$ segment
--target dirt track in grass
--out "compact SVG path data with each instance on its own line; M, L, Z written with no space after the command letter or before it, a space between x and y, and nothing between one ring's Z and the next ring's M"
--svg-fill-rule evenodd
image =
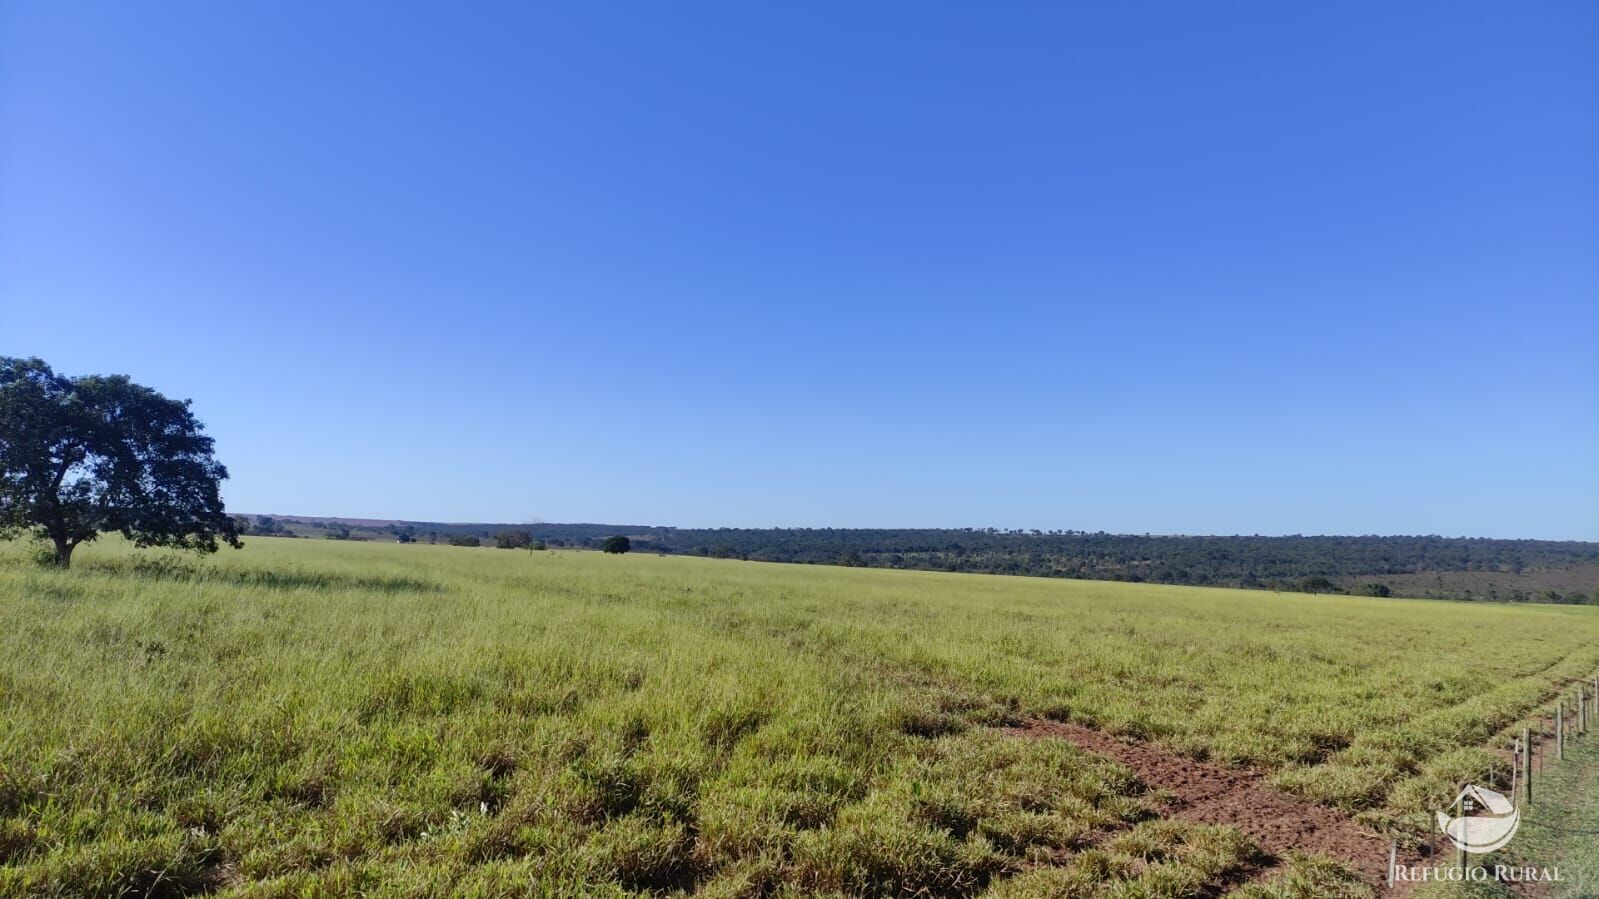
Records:
M1409 893L1408 884L1386 889L1389 839L1367 831L1336 810L1291 796L1270 786L1258 772L1196 761L1146 743L1127 742L1106 733L1076 724L1032 718L1007 731L1020 737L1064 739L1083 749L1114 759L1132 770L1149 788L1168 792L1173 796L1163 810L1173 818L1198 823L1232 826L1246 834L1271 856L1282 857L1289 849L1319 854L1347 863L1381 896L1400 897ZM1256 879L1268 877L1276 869L1270 868L1258 873ZM1401 856L1400 865L1417 862Z

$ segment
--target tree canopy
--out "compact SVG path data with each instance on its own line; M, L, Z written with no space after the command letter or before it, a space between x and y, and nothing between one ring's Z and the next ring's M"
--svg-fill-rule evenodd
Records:
M614 554L628 553L631 549L631 541L627 536L608 536L603 542L601 547L604 552Z
M214 553L221 542L240 547L236 521L225 512L219 489L227 470L213 456L213 442L189 409L189 402L172 400L121 375L68 377L59 375L40 359L0 357L0 537L29 532L53 544L56 564L68 567L74 548L104 532L118 532L141 547L162 546Z
M533 536L526 529L505 529L498 532L495 536L495 544L497 548L508 549L514 549L527 547L533 543Z

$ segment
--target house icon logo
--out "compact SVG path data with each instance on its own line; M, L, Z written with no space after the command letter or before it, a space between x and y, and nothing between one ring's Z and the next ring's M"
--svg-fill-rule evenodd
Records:
M1437 812L1436 819L1440 829L1457 847L1469 853L1480 854L1492 852L1505 846L1515 834L1520 824L1519 810L1503 794L1474 785L1466 785L1451 804L1451 813Z

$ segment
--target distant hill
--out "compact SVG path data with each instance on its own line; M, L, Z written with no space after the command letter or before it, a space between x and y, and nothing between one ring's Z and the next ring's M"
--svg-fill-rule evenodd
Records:
M1599 598L1599 543L1427 536L1186 536L980 529L675 528L666 526L587 523L453 523L289 515L251 516L252 533L320 538L393 541L403 535L418 542L446 543L457 537L476 537L489 543L501 531L518 530L551 547L597 548L606 536L627 535L639 551L792 563L848 565L1196 585L1520 602L1595 603Z

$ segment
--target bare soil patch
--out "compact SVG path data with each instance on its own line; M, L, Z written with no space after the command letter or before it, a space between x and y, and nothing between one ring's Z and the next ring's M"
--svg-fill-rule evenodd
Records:
M1291 849L1324 855L1347 864L1381 895L1401 896L1409 893L1408 884L1397 884L1393 890L1387 890L1388 838L1367 831L1334 809L1293 797L1271 787L1260 773L1249 769L1231 768L1183 757L1148 743L1132 743L1082 725L1031 718L1006 731L1023 737L1064 739L1081 748L1114 759L1131 769L1147 786L1173 796L1162 811L1172 817L1197 823L1233 826L1249 836L1267 853L1279 857ZM1268 876L1275 868L1267 868L1257 876ZM1401 856L1400 865L1413 861Z

